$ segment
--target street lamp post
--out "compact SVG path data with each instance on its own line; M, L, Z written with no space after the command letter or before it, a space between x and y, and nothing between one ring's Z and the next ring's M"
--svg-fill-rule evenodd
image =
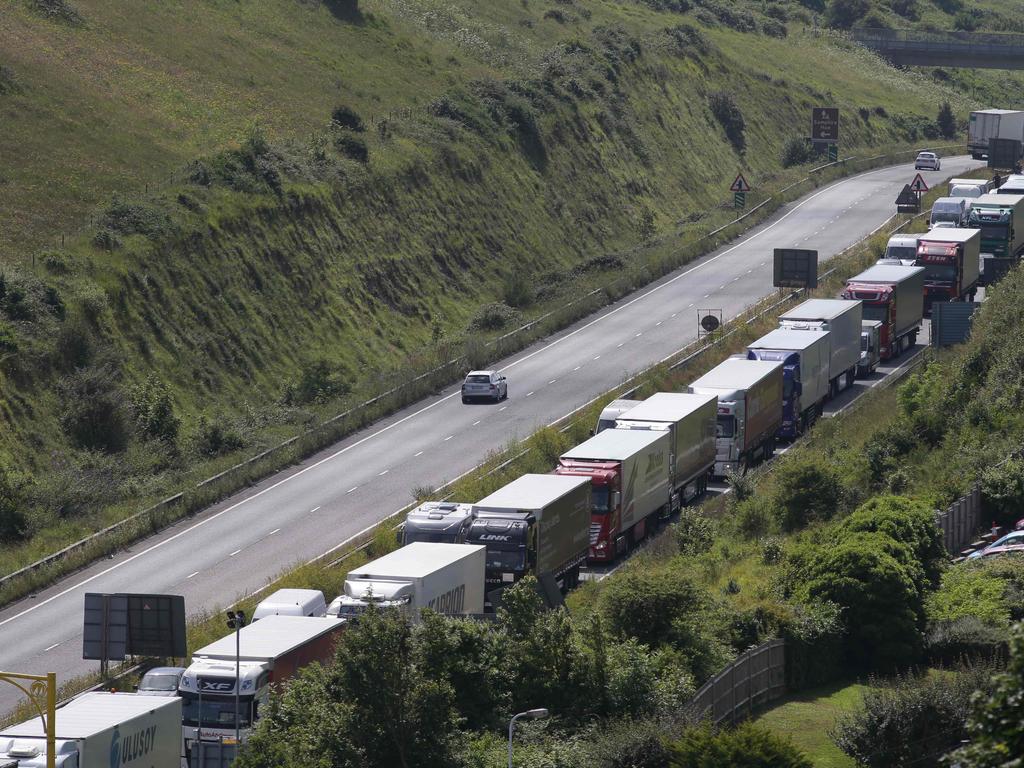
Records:
M239 723L240 715L240 631L246 624L246 615L244 611L227 611L227 624L229 628L235 630L236 638L236 666L234 719L235 729L235 737L236 749L240 743L240 727Z
M519 718L526 717L532 719L540 719L548 717L549 713L548 709L544 708L537 708L516 714L511 719L509 725L508 758L508 768L513 768L513 736L515 723Z

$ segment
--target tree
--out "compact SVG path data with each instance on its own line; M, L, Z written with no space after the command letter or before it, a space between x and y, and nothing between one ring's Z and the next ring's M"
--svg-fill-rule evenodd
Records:
M428 678L416 663L412 631L406 619L396 611L381 611L370 609L347 629L338 645L334 664L330 672L328 688L332 700L351 705L349 737L366 757L365 765L383 768L429 768L454 763L453 750L457 719L454 707L455 694L448 683Z
M922 598L913 571L908 568L914 557L911 549L881 533L857 533L835 537L839 541L829 541L819 549L806 565L805 581L802 588L804 597L811 600L833 602L841 608L846 629L846 649L849 661L866 669L877 668L885 669L906 666L917 658L921 645L921 628L924 618Z
M937 123L942 136L951 139L956 137L957 133L957 126L955 117L950 103L947 101L942 103L937 116Z
M99 366L76 371L60 383L59 389L63 405L60 420L63 430L78 447L112 453L123 451L127 445L128 435L122 405L122 397L115 383L113 370L106 366Z
M784 529L791 530L803 527L813 520L827 520L833 517L842 498L843 489L838 475L827 465L812 460L807 462L793 461L784 461L776 473L775 501L781 515L781 523Z
M128 392L128 401L129 407L141 432L148 438L173 443L177 437L180 423L174 412L173 403L168 386L154 374L150 374L143 382L130 388Z
M1017 624L1011 639L1009 663L1005 673L995 676L992 681L991 694L976 696L974 710L968 721L968 733L972 743L954 753L947 759L947 765L963 768L1020 768L1024 754L1024 624Z
M870 4L868 0L831 0L827 9L826 16L829 26L840 29L848 29L868 13L870 9Z
M812 768L812 763L790 740L776 735L763 727L747 722L735 728L716 732L707 727L693 728L686 731L678 741L670 746L669 767L674 768L800 768Z
M25 513L26 500L26 491L31 482L29 477L0 465L0 543L7 544L16 542L23 538L27 532L28 525Z
M725 130L726 135L730 142L737 151L741 152L745 150L745 120L734 98L730 93L723 91L717 91L709 95L709 105L713 114Z
M330 676L320 664L311 664L301 670L299 675L288 682L284 690L275 692L266 711L262 712L256 728L234 765L238 768L359 768L370 764L363 750L355 744L352 717L354 708L352 704L336 700L330 688Z

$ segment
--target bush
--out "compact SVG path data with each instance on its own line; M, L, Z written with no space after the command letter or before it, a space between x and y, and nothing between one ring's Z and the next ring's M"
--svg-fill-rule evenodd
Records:
M926 605L928 619L932 622L950 622L966 617L973 617L990 626L1004 629L1009 627L1011 615L1006 593L1007 582L993 573L988 563L981 561L966 561L952 567L942 576L940 588L928 595Z
M994 513L996 522L1004 525L1012 524L1022 516L1021 511L1024 507L1024 459L1012 458L1004 463L983 468L981 478L981 490L985 510Z
M919 19L920 15L920 11L918 5L918 0L891 0L891 8L897 14L911 21L915 21Z
M733 729L714 731L708 727L693 728L684 732L680 739L669 746L669 766L676 768L759 768L766 766L773 768L813 768L813 764L789 739L778 736L759 725L747 722Z
M966 722L970 709L971 698L977 688L986 688L993 669L990 665L963 666L954 672L919 676L900 676L888 684L872 679L870 688L864 692L861 707L852 713L841 716L834 729L833 738L842 751L867 768L890 768L894 766L938 766L942 755L960 743L966 734Z
M495 331L504 329L509 326L519 322L520 316L516 310L503 303L496 303L485 304L477 310L469 324L469 330Z
M919 576L912 567L914 556L910 548L879 533L853 533L828 542L806 563L802 593L806 599L835 603L842 609L846 633L846 653L850 662L863 668L889 669L908 665L917 659L921 646L920 626L924 623L922 597L917 583Z
M801 137L794 137L788 139L783 147L781 154L781 163L784 168L787 168L809 162L814 156L813 148L807 140Z
M122 404L123 400L112 369L106 366L97 366L76 371L63 380L58 387L62 405L59 424L77 447L111 453L123 451L127 445L128 433Z
M72 26L78 26L84 23L84 19L73 5L66 0L32 0L31 5L38 13L49 19L63 22Z
M809 461L805 462L791 460L781 462L775 474L774 504L780 517L779 522L785 530L790 531L806 526L809 522L830 520L835 514L844 493L839 477L830 467Z
M826 14L826 19L829 26L840 29L849 29L858 21L867 14L870 9L870 4L868 0L830 0Z
M0 464L0 544L11 544L23 539L28 530L28 525L26 511L27 502L26 491L31 484L30 478Z
M784 23L773 19L765 19L761 25L762 32L766 35L776 38L783 38L787 37L788 31Z
M650 647L656 647L673 639L674 621L697 614L706 602L702 591L690 578L670 566L654 569L630 569L607 581L600 598L600 606L612 633L622 638L633 638Z
M357 132L365 132L365 125L360 115L353 109L346 105L338 105L332 112L331 117L332 123L342 128Z
M719 91L709 94L709 105L712 113L723 127L730 142L736 150L742 152L745 148L745 120L735 100L731 94L723 91Z
M169 388L155 374L151 374L141 383L129 388L127 395L129 409L133 415L140 430L145 437L171 443L175 441L178 435L179 421L175 414Z
M336 368L323 358L307 361L301 365L298 379L286 387L282 400L285 405L307 405L313 403L322 404L346 394L350 391L350 386L340 375Z
M684 507L680 512L678 521L672 526L672 533L680 553L689 556L696 556L708 551L714 544L716 533L716 527L713 521L698 508Z
M142 202L131 202L115 196L111 204L101 217L101 226L107 230L124 235L130 235L137 234L152 238L158 237L166 233L171 227L170 219L165 212L150 204Z
M365 140L361 137L353 135L349 133L342 132L335 138L335 145L340 153L349 159L364 163L368 162L368 148Z
M242 436L232 424L223 418L213 420L204 413L199 418L196 428L191 439L193 450L201 456L213 457L225 454L242 448L245 442Z
M532 304L534 300L533 284L520 269L515 269L506 276L503 284L502 297L505 304L515 308L525 308Z
M1009 633L1004 629L998 629L973 616L966 615L950 621L938 621L930 625L925 638L925 648L929 665L946 665L960 662L966 659L988 659L1005 655Z
M968 10L962 10L956 13L953 22L954 29L961 31L975 31L980 25L980 20L975 12Z

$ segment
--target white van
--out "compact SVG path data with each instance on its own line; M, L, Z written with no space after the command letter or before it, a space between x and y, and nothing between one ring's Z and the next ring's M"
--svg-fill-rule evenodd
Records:
M325 617L327 612L327 607L324 595L321 591L309 589L281 589L269 595L260 602L255 609L252 617L252 621L273 615Z
M937 224L948 222L947 226L960 227L965 222L968 208L963 197L943 197L937 199L932 206L929 227L934 228Z

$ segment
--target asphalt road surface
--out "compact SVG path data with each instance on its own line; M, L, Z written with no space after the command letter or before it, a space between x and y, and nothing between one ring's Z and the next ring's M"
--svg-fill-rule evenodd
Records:
M59 682L97 669L97 663L81 660L84 592L183 593L189 614L221 608L260 588L281 571L330 550L411 501L414 487L435 487L466 472L491 452L552 422L696 338L697 309L719 309L727 320L772 291L773 247L815 248L824 260L866 236L893 213L896 194L915 176L912 164L866 172L831 184L781 209L771 219L736 241L495 366L508 375L509 399L499 404L462 405L457 386L420 402L233 497L0 611L0 669L30 673L57 672ZM967 157L943 158L943 172L922 172L930 186L982 164ZM13 686L0 688L0 711L8 711L18 700Z

